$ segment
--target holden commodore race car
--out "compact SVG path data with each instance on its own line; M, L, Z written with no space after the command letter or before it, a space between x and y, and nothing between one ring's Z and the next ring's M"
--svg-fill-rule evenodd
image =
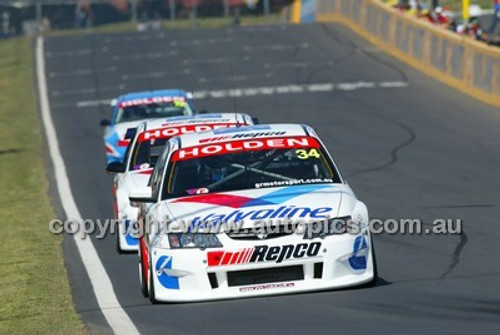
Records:
M373 243L368 227L368 214L366 205L358 199L342 177L326 148L312 128L303 125L277 124L215 130L196 134L183 135L169 140L153 171L149 186L130 191L130 200L140 208L139 220L143 231L139 240L139 273L142 293L154 303L195 301L278 294L339 288L373 283L377 275Z
M251 117L245 114L225 113L218 114L199 114L192 116L184 116L150 120L139 125L131 141L126 153L124 162L112 162L107 165L106 170L112 173L116 173L113 187L115 219L118 219L117 248L118 252L129 251L137 251L137 224L138 209L131 206L128 195L130 189L147 186L147 184L157 159L164 147L167 140L177 135L206 131L214 129L252 125L253 121Z
M113 101L112 116L111 120L102 120L101 125L105 127L104 134L104 138L107 163L115 161L122 162L129 142L129 138L127 138L127 131L136 127L141 122L145 120L179 116L190 116L194 114L194 108L192 102L192 94L178 90L161 90L159 91L143 92L126 94Z

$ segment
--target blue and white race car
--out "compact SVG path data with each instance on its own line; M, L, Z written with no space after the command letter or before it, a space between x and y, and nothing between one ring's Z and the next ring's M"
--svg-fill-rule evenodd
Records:
M127 136L127 131L134 128L143 121L147 120L179 116L192 116L195 112L192 101L192 94L181 90L161 90L145 92L132 93L121 96L112 103L112 116L111 120L102 120L101 125L105 127L104 134L104 138L107 163L118 161L119 162L123 161L124 155L130 140Z
M154 303L207 300L332 289L373 283L377 276L375 256L369 227L367 207L356 196L344 180L327 150L313 129L305 125L278 124L212 130L208 132L178 136L169 140L152 173L149 186L131 190L129 199L140 207L139 217L143 232L139 242L139 272L142 292Z

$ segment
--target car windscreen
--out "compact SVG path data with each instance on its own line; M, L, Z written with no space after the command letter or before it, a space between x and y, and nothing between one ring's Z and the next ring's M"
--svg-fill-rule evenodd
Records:
M216 144L176 151L172 157L162 195L163 199L205 193L306 184L333 183L341 183L340 178L334 166L317 140L309 137L304 137L300 139L294 138L263 140L253 140Z
M193 112L187 102L180 100L173 100L175 101L143 104L128 106L120 106L116 114L115 123L135 121L151 118L161 118L192 115Z
M139 141L136 144L131 154L130 166L129 170L135 170L153 168L156 163L168 140L167 138L158 138L160 139L155 139Z

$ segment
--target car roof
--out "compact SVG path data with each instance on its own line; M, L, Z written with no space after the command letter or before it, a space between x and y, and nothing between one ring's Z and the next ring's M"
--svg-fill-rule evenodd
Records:
M310 136L317 137L313 129L308 126L297 124L258 124L260 125L249 126L245 126L234 128L228 128L218 129L201 133L187 134L177 137L180 143L180 147L184 148L197 146L203 143L209 144L234 141L238 140L247 139L260 138L258 139L268 138L302 136Z
M145 122L145 129L149 130L153 129L166 127L171 126L193 125L198 124L209 124L218 123L235 124L239 123L244 124L251 124L251 119L248 115L244 114L236 113L211 113L209 114L197 114L190 116L181 116L171 117L159 119L153 119Z
M118 97L117 102L120 103L132 100L141 99L155 98L160 97L183 97L190 98L188 93L182 90L174 89L164 90L148 91L129 93Z

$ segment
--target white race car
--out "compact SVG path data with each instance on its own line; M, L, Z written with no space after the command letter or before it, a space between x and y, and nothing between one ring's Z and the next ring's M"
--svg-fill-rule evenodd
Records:
M129 251L137 251L138 239L137 219L138 211L137 207L132 207L129 201L129 193L132 188L146 187L156 161L168 139L178 135L205 131L222 128L252 125L254 120L246 114L220 113L218 114L200 114L193 116L172 117L147 121L139 125L126 151L124 162L110 162L106 168L108 172L115 173L113 192L114 196L114 205L115 219L118 219L117 246L118 252Z
M368 227L368 214L366 206L356 198L353 192L343 179L330 155L312 128L304 125L265 125L217 130L171 138L155 167L148 187L131 190L129 199L140 207L139 219L144 230L139 240L139 271L142 291L153 303L209 300L339 288L373 283L377 275L372 239Z

